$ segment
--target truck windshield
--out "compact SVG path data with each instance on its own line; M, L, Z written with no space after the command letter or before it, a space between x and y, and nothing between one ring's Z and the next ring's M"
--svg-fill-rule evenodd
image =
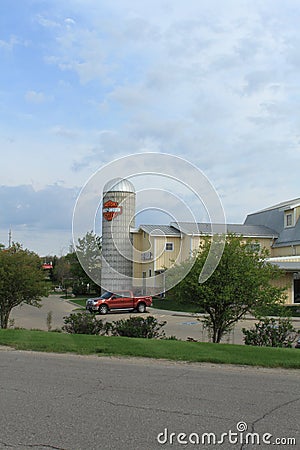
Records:
M107 299L111 297L112 295L112 293L110 292L104 292L106 293L102 294L100 298L105 299Z

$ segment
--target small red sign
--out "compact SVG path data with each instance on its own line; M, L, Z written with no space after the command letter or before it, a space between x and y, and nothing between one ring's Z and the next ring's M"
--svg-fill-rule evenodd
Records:
M122 208L123 207L119 206L118 202L114 202L114 201L109 200L103 204L103 217L108 221L112 221L112 219L121 214L122 214Z

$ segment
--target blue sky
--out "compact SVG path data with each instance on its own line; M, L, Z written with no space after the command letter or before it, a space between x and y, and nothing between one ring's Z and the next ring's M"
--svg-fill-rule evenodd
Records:
M299 196L300 86L300 33L299 26L300 4L292 0L223 0L153 0L149 1L117 0L0 0L0 138L1 152L0 211L0 242L7 244L8 228L12 229L13 238L41 254L50 253L62 254L67 251L71 238L72 211L79 190L94 172L114 159L131 154L148 151L182 156L198 166L214 185L222 201L228 222L242 223L247 213Z

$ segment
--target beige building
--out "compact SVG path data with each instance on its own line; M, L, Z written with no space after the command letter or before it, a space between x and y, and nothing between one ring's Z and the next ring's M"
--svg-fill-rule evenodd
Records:
M269 261L279 266L283 272L283 276L280 282L281 285L287 287L287 304L300 303L300 198L292 201L282 203L248 215L244 224L226 224L227 233L233 233L253 240L253 245L269 249L270 256ZM159 282L163 290L163 274L166 269L177 263L187 260L193 251L199 248L201 237L212 235L212 226L207 223L174 222L169 225L142 225L132 231L132 236L135 255L134 256L133 276L135 280L135 284L144 291L152 289L157 292L157 280L162 277Z

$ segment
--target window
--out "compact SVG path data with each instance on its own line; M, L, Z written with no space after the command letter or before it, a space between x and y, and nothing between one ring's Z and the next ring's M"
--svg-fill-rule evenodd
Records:
M145 252L141 254L141 260L144 261L151 260L152 258L152 253L150 252Z
M168 251L172 251L174 250L174 246L173 242L167 242L165 245L165 250Z
M289 213L285 214L285 225L286 227L290 227L293 226L293 217L292 213Z
M260 243L251 243L247 244L247 246L248 250L254 253L259 252L261 250L261 246Z
M149 277L153 276L152 275L152 272L150 268L149 270Z

